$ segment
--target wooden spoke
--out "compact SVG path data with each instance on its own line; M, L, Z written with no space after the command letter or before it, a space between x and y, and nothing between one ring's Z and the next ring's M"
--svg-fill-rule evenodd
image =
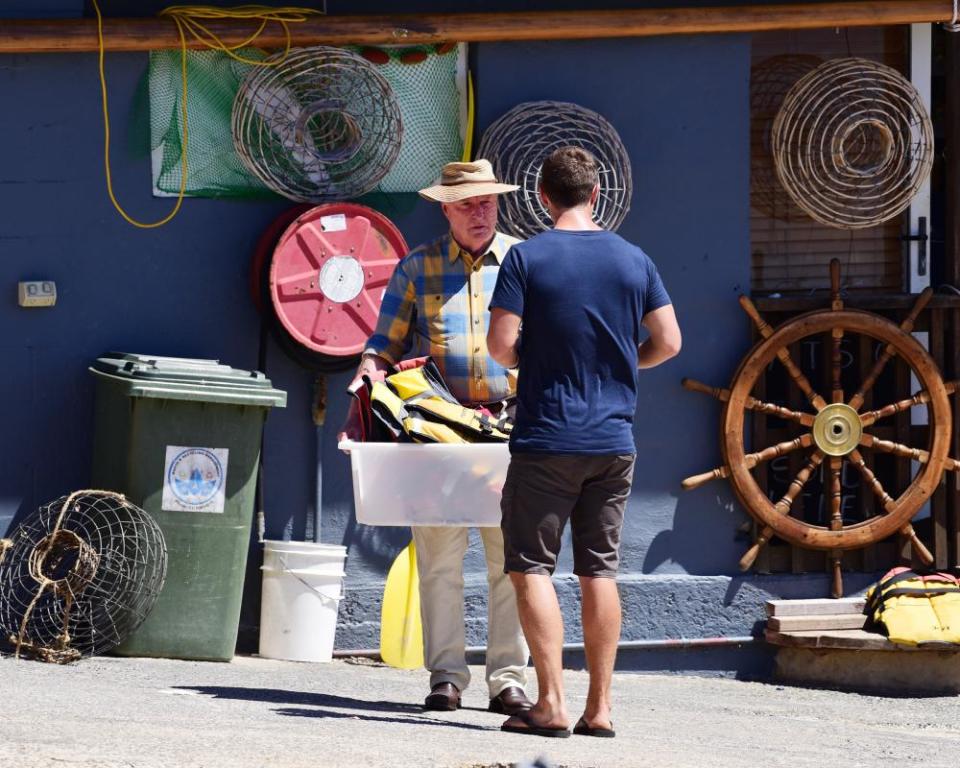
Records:
M744 407L749 410L795 422L808 427L813 425L815 418L813 414L796 411L774 404L758 400L751 396L746 399ZM693 379L686 378L681 381L683 387L689 391L699 392L713 397L722 402L728 402L730 395L730 390L722 388L713 387Z
M808 427L813 425L815 418L813 414L791 410L787 408L758 400L750 396L745 403L745 408L762 414L775 416L787 420L795 422Z
M745 464L749 470L760 464L801 449L809 447L813 444L812 434L807 433L793 440L780 443L755 453L745 455ZM691 490L699 487L715 479L723 479L729 477L730 471L728 467L724 465L704 473L686 478L682 482L682 487L686 490Z
M883 440L865 434L861 439L860 444L865 447L878 449L883 452L894 454L903 457L925 464L929 461L929 453L925 450L909 447L902 444ZM944 471L960 471L960 461L949 457L944 460Z
M681 484L684 490L691 490L699 487L715 479L724 479L730 476L729 470L726 466L722 466L704 473L688 477L683 480Z
M836 327L831 330L832 346L831 362L832 366L832 403L838 403L844 400L841 381L842 377L842 365L841 346L845 330L841 327ZM830 263L831 305L832 311L841 311L844 305L840 295L840 263L838 259L832 259Z
M894 454L902 457L909 458L922 464L926 464L929 460L929 453L925 450L913 448L894 442L881 440L870 435L864 435L860 444L865 447L876 448L884 452ZM944 471L960 471L960 460L948 457L944 461Z
M855 450L849 455L852 464L859 470L875 495L879 498L885 513L891 513L895 507L895 500L886 492L878 478L866 464L864 458L859 451Z
M914 448L895 442L880 439L868 434L865 434L861 436L860 445L914 460L920 463L926 463L929 459L929 453L925 450Z
M882 419L894 415L910 408L929 403L932 398L928 391L922 390L911 397L886 406L879 409L862 413L860 417L864 427L869 426ZM947 393L951 395L955 393L957 386L957 381L944 382Z
M826 402L819 394L815 392L807 379L793 361L787 349L782 347L777 353L777 357L787 370L788 374L808 400L818 412L826 406Z
M918 556L925 565L932 565L934 561L934 557L923 543L919 539L911 524L907 523L900 531L901 535L909 539L912 549Z
M829 524L830 530L841 530L843 526L841 509L842 503L842 490L841 477L843 462L842 457L831 457L830 462L831 487L830 494L830 504L831 516Z
M859 410L865 398L866 393L868 393L889 361L897 353L893 344L888 343L883 352L849 403L854 410ZM906 334L911 333L917 318L931 298L933 293L932 289L928 287L920 294L906 319L900 325L900 329Z
M717 387L713 387L697 380L689 378L684 378L681 382L682 386L689 391L697 392L711 396L722 402L728 402L730 394L729 390Z
M739 562L739 567L742 571L746 571L750 569L756 560L760 551L768 542L774 533L773 527L765 526L754 543L741 558Z
M807 464L792 480L787 491L774 507L776 512L783 515L788 515L795 499L825 457L823 453L817 449L811 456ZM740 559L739 566L742 571L750 570L761 549L768 543L774 532L772 527L764 526L754 543Z
M807 463L793 479L783 497L774 505L774 510L781 515L785 515L789 513L796 498L823 460L824 455L820 450L816 450L810 457Z
M762 317L754 304L750 298L746 296L740 296L739 301L741 306L750 318L763 338L767 338L773 333L773 329L766 322Z
M835 258L830 261L831 306L832 311L839 311L843 309L844 305L840 293L840 261Z
M839 599L843 597L842 560L842 552L839 550L832 550L830 554L830 558L832 574L831 587L831 596L835 599Z
M755 453L745 455L745 462L748 469L751 469L760 464L788 454L801 449L810 447L813 443L813 439L812 434L808 433L789 441L785 441Z
M813 390L808 380L793 360L787 348L783 347L776 351L777 357L783 365L794 382L818 412L826 406L824 399ZM773 330L762 318L752 301L747 296L741 296L739 300L742 307L754 323L763 337L768 338L773 334Z
M832 341L831 367L832 369L832 403L840 403L844 401L844 395L842 387L842 361L841 348L844 332L842 328L834 328L831 333Z
M866 394L870 390L881 373L889 361L895 355L895 351L892 346L888 344L860 387L852 398L849 404L854 410L859 410L865 398Z

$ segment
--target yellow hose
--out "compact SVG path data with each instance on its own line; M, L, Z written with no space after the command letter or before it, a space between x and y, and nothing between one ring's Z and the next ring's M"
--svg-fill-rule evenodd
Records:
M467 97L468 101L467 106L467 123L462 158L462 162L469 162L472 158L472 146L475 116L475 109L474 92L472 74L468 70L467 77Z
M170 6L159 14L171 18L176 24L180 40L182 85L181 114L183 129L181 148L181 180L176 202L170 213L160 220L148 223L136 220L127 213L116 198L113 188L110 158L110 122L106 81L104 65L105 51L102 14L97 0L92 1L97 20L98 44L98 64L101 89L104 126L104 164L108 196L114 207L128 223L138 228L149 229L160 227L172 220L180 210L185 195L187 175L188 120L187 115L187 32L207 48L222 51L239 62L257 66L274 66L283 62L291 46L289 23L303 22L310 16L321 12L311 9L288 7L275 8L251 5L225 9L202 6ZM284 56L269 63L248 59L235 53L238 49L253 44L270 22L279 23L285 31L286 41ZM260 22L255 32L239 43L229 46L200 21L211 19L239 19Z

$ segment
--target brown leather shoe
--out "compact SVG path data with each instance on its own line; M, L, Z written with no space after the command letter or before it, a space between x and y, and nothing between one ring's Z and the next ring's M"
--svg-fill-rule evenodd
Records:
M488 711L500 714L511 716L516 715L532 708L533 702L526 695L522 688L516 686L512 686L503 690L495 697L490 699Z
M424 704L424 710L439 711L454 711L460 708L461 704L461 697L459 689L454 684L447 682L436 684L432 687L431 692L426 698Z

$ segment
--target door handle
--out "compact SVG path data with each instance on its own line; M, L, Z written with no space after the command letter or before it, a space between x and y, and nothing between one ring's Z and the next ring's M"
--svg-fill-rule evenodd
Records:
M918 276L926 276L928 271L928 246L929 238L927 217L923 216L918 218L918 233L915 235L904 235L901 239L907 242L918 242L918 247L917 272Z

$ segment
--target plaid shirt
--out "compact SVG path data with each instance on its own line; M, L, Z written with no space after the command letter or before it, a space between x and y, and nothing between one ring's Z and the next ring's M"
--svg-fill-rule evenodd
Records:
M515 392L516 374L499 365L489 356L486 341L489 301L495 286L500 264L511 246L519 240L498 232L485 255L475 258L460 247L449 233L417 248L398 263L384 295L375 332L370 338L365 353L376 354L393 364L405 358L429 355L435 360L450 390L462 403L479 404L500 401Z

